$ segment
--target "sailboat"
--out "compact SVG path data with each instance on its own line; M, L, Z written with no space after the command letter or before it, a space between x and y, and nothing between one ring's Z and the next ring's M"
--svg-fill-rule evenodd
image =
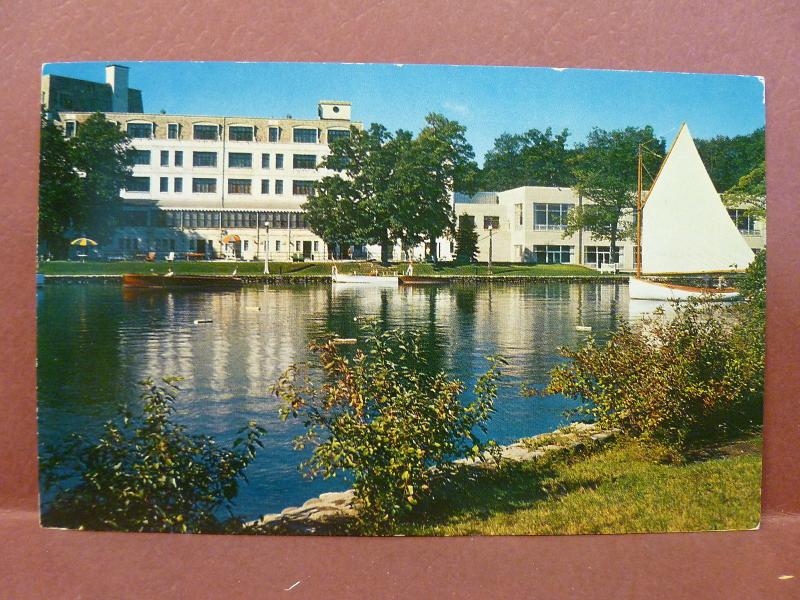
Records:
M646 197L642 198L642 149L640 145L639 154L637 208L637 248L636 275L629 279L630 298L649 300L684 300L701 297L717 300L730 300L738 296L736 289L723 287L701 287L648 280L644 276L662 276L712 274L743 271L755 257L728 214L714 186L698 152L688 127L683 123Z

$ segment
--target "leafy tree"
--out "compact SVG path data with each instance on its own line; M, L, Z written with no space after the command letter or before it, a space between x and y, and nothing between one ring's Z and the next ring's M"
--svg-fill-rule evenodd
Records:
M48 250L57 257L65 257L68 247L66 237L67 231L73 228L82 192L81 180L74 167L71 143L54 123L46 118L43 111L41 123L40 177L39 182L39 213L38 226L39 242L45 244Z
M464 127L437 114L430 114L426 119L427 125L415 139L409 131L399 130L393 135L380 125L374 124L364 132L351 127L351 135L332 144L330 153L322 162L320 166L334 170L336 174L324 177L316 184L316 193L304 205L311 229L329 243L350 243L380 244L382 248L382 261L387 262L393 242L398 239L408 248L426 239L432 240L453 229L454 221L450 195L454 188L468 189L474 179L475 166L472 149L466 141Z
M480 173L480 182L483 189L501 191L523 186L545 186L566 187L571 186L574 182L570 161L574 154L573 150L567 148L569 131L565 129L554 135L550 127L543 132L534 128L522 134L512 134L504 133L495 140L494 147L486 154L483 168Z
M67 139L53 122L42 116L41 136L39 203L39 226L40 240L46 242L49 250L59 256L65 255L68 247L65 236L85 234L100 242L109 241L117 224L122 202L119 193L130 173L131 162L129 141L123 132L100 113L95 113L79 126L76 137Z
M130 141L117 125L106 120L102 113L95 113L80 125L74 141L75 168L83 173L83 202L79 218L75 225L101 243L110 241L114 229L118 224L122 203L120 192L131 173L132 158L130 151Z
M307 431L294 441L297 448L313 445L313 455L302 466L308 475L329 478L346 471L352 478L359 518L365 531L385 532L394 518L410 510L429 493L434 476L446 478L455 470L451 460L466 456L478 458L495 454L496 444L479 439L475 431L486 431L486 423L493 413L499 372L494 360L489 371L478 379L471 402L462 402L464 384L427 364L420 346L423 333L380 332L374 323L367 326L363 349L357 350L351 359L343 355L333 340L309 346L319 358L325 384L312 384L309 365L293 365L276 383L274 391L282 402L281 416L302 419Z
M708 140L698 139L696 145L700 155L718 192L722 193L736 185L740 179L758 167L765 159L765 143L764 128L762 127L749 134L731 137L723 136L718 136Z
M586 200L592 202L570 210L564 237L569 236L581 229L591 232L596 238L609 240L610 251L614 262L618 261L617 241L632 236L634 229L632 216L635 212L638 180L638 148L641 143L645 149L643 153L643 188L649 188L664 154L664 141L654 137L652 126L641 128L629 127L623 130L606 131L596 128L588 135L586 144L581 147L574 159L575 190Z
M209 436L188 434L184 426L174 423L177 379L165 379L162 386L150 380L143 381L142 414L134 414L126 408L118 422L107 422L97 441L89 440L84 434L76 433L58 448L50 447L41 467L46 489L58 488L56 495L43 512L43 523L50 526L103 530L181 532L217 532L236 524L232 509L245 468L254 457L264 430L253 422L241 429L231 448L222 448ZM225 523L216 516L221 509L227 510L231 520Z
M455 238L456 248L456 262L463 264L471 263L476 260L478 253L478 234L476 228L474 216L468 215L465 213L458 218L458 227Z
M765 164L762 160L762 162L745 175L739 179L736 185L727 190L723 195L723 200L730 206L741 207L745 207L751 215L761 219L766 218L766 181Z

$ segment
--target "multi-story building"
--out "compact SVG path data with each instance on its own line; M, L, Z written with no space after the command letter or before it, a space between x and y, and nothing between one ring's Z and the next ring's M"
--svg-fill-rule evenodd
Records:
M457 218L474 220L478 236L479 261L488 261L490 238L492 246L492 259L496 262L525 262L579 264L596 268L611 262L609 241L595 238L591 233L582 230L564 238L567 212L588 202L570 188L526 186L500 192L483 192L471 197L456 194L454 206ZM763 249L766 244L766 230L763 222L738 209L730 209L729 214L752 249ZM618 255L617 267L623 270L633 270L635 257L635 243L630 238L617 241Z
M129 67L117 65L107 65L105 71L106 81L103 83L56 75L44 75L41 79L41 104L48 115L52 118L62 111L143 113L142 93L139 89L129 88Z
M328 151L328 143L337 137L350 135L350 126L360 128L362 124L351 121L351 104L343 101L320 101L317 119L188 116L105 111L105 116L127 133L134 149L133 173L121 195L124 201L123 222L115 237L113 252L127 257L155 250L159 255L173 253L199 257L223 257L251 260L263 258L268 246L270 259L287 260L299 256L314 260L329 258L330 253L324 242L308 228L301 206L313 191L315 182L331 172L317 167ZM68 136L73 134L91 112L70 112L61 110L60 119Z

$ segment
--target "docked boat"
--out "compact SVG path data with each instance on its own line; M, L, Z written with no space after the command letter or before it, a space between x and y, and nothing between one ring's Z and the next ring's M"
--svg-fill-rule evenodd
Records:
M339 274L336 266L332 266L331 281L336 284L352 284L365 285L388 286L395 287L399 285L399 277L395 275L353 275Z
M137 288L179 289L184 288L222 288L241 287L244 283L241 278L228 276L177 275L147 274L143 275L135 274L124 274L122 280L123 286Z
M664 277L742 272L753 261L754 255L731 219L704 166L688 128L685 123L681 127L646 197L642 198L642 148L639 149L639 183L637 199L637 248L636 275L629 279L630 299L676 301L700 298L715 300L733 300L739 295L735 289L723 286L698 286L665 282ZM661 280L646 279L650 276Z

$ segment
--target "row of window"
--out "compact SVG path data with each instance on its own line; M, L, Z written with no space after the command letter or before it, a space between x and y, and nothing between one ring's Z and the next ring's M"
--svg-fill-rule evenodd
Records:
M211 124L194 124L192 128L192 139L216 141L221 140L223 133L223 126ZM292 129L292 142L297 143L306 143L315 144L320 142L322 130L316 128L296 127ZM126 124L126 131L129 138L134 139L149 139L154 137L154 123L136 123L132 122ZM228 127L228 140L250 142L255 140L255 126L232 125ZM176 123L169 123L167 127L167 139L181 139L181 126ZM327 129L328 143L350 135L350 130L343 130ZM282 128L275 126L268 127L267 140L273 143L280 141ZM75 134L76 126L75 121L67 121L65 133L70 137Z
M118 245L120 250L127 253L141 251L145 247L138 238L129 238L123 237L118 239ZM213 253L214 249L214 244L213 240L201 240L191 239L187 241L188 251L193 252L200 251ZM150 242L149 247L161 252L174 251L178 250L177 244L175 239L157 239ZM309 244L313 252L319 252L320 245L318 239L311 242L304 240L288 241L289 252L295 249L299 251L303 250L303 243ZM282 240L275 240L268 244L277 252L281 252L283 248ZM242 240L242 251L249 251L249 240ZM267 249L267 240L264 240L259 247L266 251Z
M306 214L301 212L257 211L210 211L188 210L157 210L129 210L123 212L122 225L133 227L145 227L149 226L178 228L183 229L215 229L224 228L253 229L267 227L278 229L307 229Z
M217 193L217 178L192 178L192 193ZM227 190L229 194L252 194L252 179L228 179L228 185ZM127 181L125 189L129 192L150 192L150 177L130 176ZM313 195L315 182L311 180L292 180L292 195ZM159 193L169 193L169 177L159 177ZM173 177L173 193L183 193L183 177ZM284 194L284 180L274 180L274 194L280 195ZM260 194L270 194L270 179L262 179L260 185Z
M574 246L568 245L533 245L532 256L535 262L542 264L563 264L574 263ZM612 263L621 263L623 260L623 248L617 247L615 256L612 258L609 246L586 246L584 249L584 259L583 264L590 265L598 267L603 264Z
M217 167L218 152L200 151L193 151L192 156L192 167ZM228 168L252 168L253 160L253 153L229 152L228 157ZM317 155L311 154L293 154L292 159L292 168L300 170L312 170L317 168ZM134 165L151 165L151 151L134 149L129 152ZM165 167L170 166L170 150L160 150L160 166ZM179 167L183 166L183 151L175 150L173 154L173 166ZM271 153L261 153L261 169L269 169L271 162ZM275 153L275 169L284 169L284 153Z

